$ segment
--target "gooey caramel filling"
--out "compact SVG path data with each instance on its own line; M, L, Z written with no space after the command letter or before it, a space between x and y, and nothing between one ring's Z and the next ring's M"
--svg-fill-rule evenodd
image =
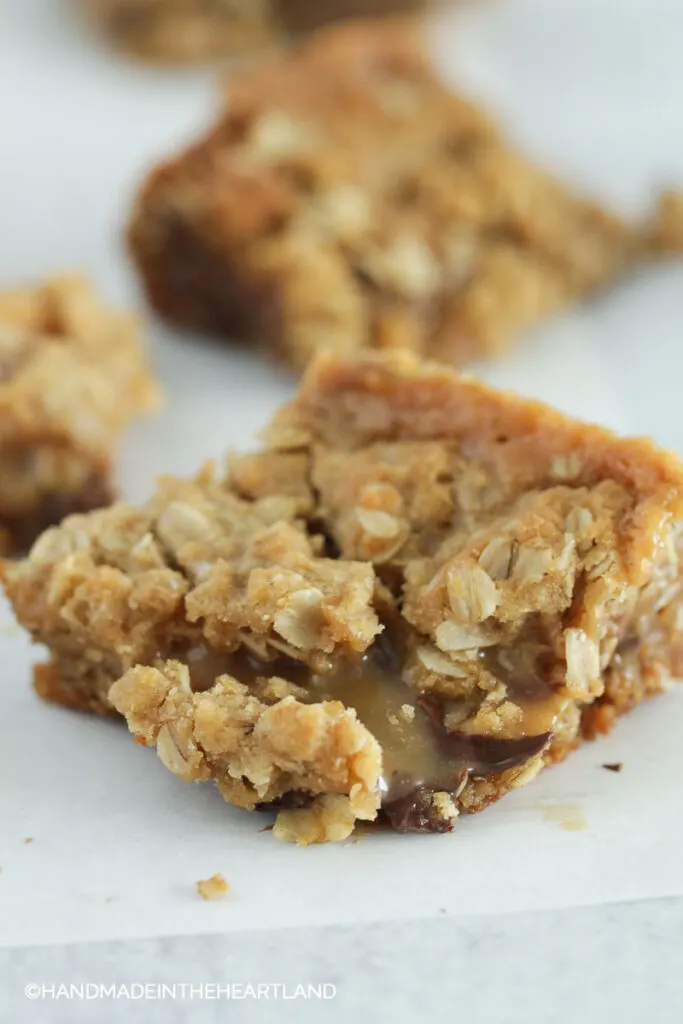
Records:
M371 655L366 655L361 661L329 676L312 675L310 682L311 700L337 700L356 711L359 719L374 736L382 748L383 773L380 782L385 803L404 795L421 786L442 790L458 789L463 766L443 749L429 713L418 703L419 697L416 691L403 682L397 672L392 671Z
M526 673L515 682L510 672L507 681L508 697L519 706L521 714L498 732L477 733L469 730L467 719L459 729L448 729L444 721L444 705L439 699L425 692L420 693L403 681L395 657L387 658L386 651L377 647L357 662L329 676L311 675L309 685L312 700L338 700L355 709L360 720L376 738L383 750L383 773L381 782L384 803L388 804L420 789L458 793L469 776L487 776L522 763L540 752L550 740L555 723L566 702L540 676L530 680Z
M323 675L288 657L265 663L242 650L232 655L217 654L200 645L185 651L183 659L189 667L194 690L208 689L220 674L229 674L249 685L260 677L279 676L304 689L308 702L336 701L353 710L382 747L383 770L380 782L385 810L419 792L445 792L457 796L469 777L485 777L521 764L540 753L550 741L556 723L568 701L556 693L543 676L542 661L529 653L529 646L497 652L489 650L482 656L489 671L506 684L506 696L518 709L514 718L482 733L474 730L476 708L455 729L445 726L445 703L430 693L418 691L402 679L400 659L386 641L379 641L363 657L342 663Z

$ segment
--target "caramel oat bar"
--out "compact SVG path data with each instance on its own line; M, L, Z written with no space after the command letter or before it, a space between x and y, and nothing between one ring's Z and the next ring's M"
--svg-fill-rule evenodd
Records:
M27 547L41 531L67 514L101 506L111 501L111 450L116 437L133 416L154 406L158 391L150 376L133 318L107 308L82 278L65 276L52 279L41 286L0 293L0 549L5 552Z
M682 236L668 238L663 223L635 227L577 196L512 150L483 111L450 92L434 76L413 32L400 27L349 26L325 32L295 53L233 76L228 105L215 128L190 149L153 171L138 197L130 228L130 247L153 306L172 322L251 340L300 368L323 346L345 356L367 349L406 349L451 363L499 352L528 325L615 279L648 251L683 250Z
M413 12L425 7L429 0L76 0L86 15L121 49L138 58L169 63L198 62L255 51L281 44L328 23L350 18L373 17L402 12Z
M50 650L50 661L36 670L40 694L67 704L124 714L137 742L155 747L163 763L183 780L214 780L225 798L239 807L277 809L276 835L302 844L347 837L357 821L384 815L397 830L450 831L458 814L479 811L611 724L646 696L665 690L681 665L681 518L683 514L683 466L647 440L625 440L403 353L346 360L323 356L308 370L296 399L275 417L264 450L232 459L226 475L207 467L194 481L167 479L144 508L119 506L70 518L38 539L26 561L5 567L6 588L20 621Z

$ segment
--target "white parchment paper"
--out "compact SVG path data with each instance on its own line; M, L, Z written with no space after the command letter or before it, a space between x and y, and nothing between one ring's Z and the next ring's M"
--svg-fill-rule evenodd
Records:
M587 747L481 816L461 821L453 837L398 837L385 833L336 846L300 850L278 844L262 827L268 820L233 811L210 786L188 786L169 774L152 753L135 746L123 725L48 706L36 699L29 685L31 663L37 656L3 604L0 615L0 944L11 945L455 914L547 908L683 893L683 815L679 780L683 777L683 689L654 701L621 723L610 738ZM211 118L214 88L209 73L161 73L126 65L81 35L55 0L0 0L0 280L4 285L68 266L84 267L114 300L134 304L139 300L119 243L134 185L153 159L167 153ZM645 208L652 186L683 180L683 124L681 120L683 11L677 1L501 0L463 22L444 16L434 31L435 56L447 77L487 96L528 149L596 195L632 212ZM651 268L620 289L536 330L508 359L477 370L493 383L541 397L572 413L633 433L652 433L663 443L683 451L679 380L683 366L683 265ZM163 415L135 426L121 447L120 478L126 497L143 499L157 472L191 473L204 458L251 444L253 434L294 387L292 380L243 350L176 334L148 318L155 360L169 396ZM232 887L227 900L210 905L196 897L194 882L221 871ZM601 768L617 760L625 765L620 775Z

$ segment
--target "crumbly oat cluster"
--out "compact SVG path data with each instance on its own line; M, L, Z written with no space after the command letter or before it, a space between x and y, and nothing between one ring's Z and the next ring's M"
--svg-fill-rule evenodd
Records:
M347 18L371 17L418 10L426 5L427 0L76 0L81 8L120 48L140 59L163 62L199 62L268 48L328 23Z
M209 878L197 881L196 886L198 894L204 899L208 901L213 901L223 899L228 893L230 887L221 873L217 873Z
M498 353L527 326L594 289L607 285L646 254L683 249L683 237L672 228L676 207L672 196L654 225L632 226L594 204L578 197L512 149L483 111L450 92L435 78L412 30L349 26L328 31L295 53L232 76L227 106L213 130L180 156L155 169L140 192L130 227L130 246L153 306L171 321L253 341L300 368L323 346L344 357L366 349L405 349L450 363Z
M70 512L93 508L111 501L110 468L111 450L116 437L133 416L154 406L158 391L148 372L137 326L132 318L106 307L83 278L61 275L37 287L0 292L0 548L6 551L27 546L41 530Z
M185 780L214 780L227 801L247 809L275 807L277 836L302 843L345 838L359 820L383 815L399 830L450 831L459 813L480 810L599 732L648 695L666 689L681 663L682 623L680 568L683 466L644 440L626 440L404 354L349 360L323 357L308 371L296 399L274 418L263 451L232 459L226 476L209 467L193 481L167 480L141 510L121 505L68 519L39 538L26 561L5 568L6 588L20 621L50 650L50 662L37 671L41 694L69 704L123 713L138 742L155 747L165 766Z

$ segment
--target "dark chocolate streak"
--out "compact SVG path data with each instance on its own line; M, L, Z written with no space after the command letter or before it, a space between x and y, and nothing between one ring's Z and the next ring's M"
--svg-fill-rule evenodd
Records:
M427 715L434 728L436 739L447 760L444 766L446 772L455 772L448 780L418 780L405 773L395 773L389 782L389 788L382 805L382 814L394 830L401 832L410 831L444 833L453 831L453 820L441 818L431 799L436 792L448 792L454 798L466 776L483 777L497 773L522 763L542 751L552 736L550 732L515 739L466 734L460 731L450 732L444 727L442 706L430 696L422 695L418 700L418 705Z
M418 699L418 703L428 715L444 752L449 758L461 761L469 774L480 777L494 774L522 763L542 751L552 736L551 731L534 736L526 736L513 739L470 734L459 731L449 732L444 726L441 706L429 696L422 695Z
M453 757L462 758L468 765L470 774L476 776L485 776L497 773L520 764L541 752L551 738L552 732L546 732L539 735L523 737L513 739L473 735L457 732L446 733L444 742Z
M382 813L393 829L401 833L412 831L439 833L447 833L453 830L454 824L452 820L440 817L433 804L432 798L436 788L424 785L419 785L400 797L383 802Z

